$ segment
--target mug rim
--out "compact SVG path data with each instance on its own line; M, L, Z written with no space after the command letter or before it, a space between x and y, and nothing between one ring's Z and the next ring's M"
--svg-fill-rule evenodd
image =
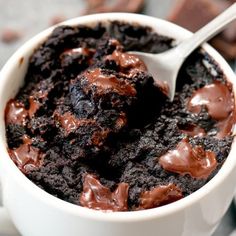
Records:
M159 218L167 216L179 211L181 211L205 197L215 188L220 185L231 172L236 165L236 158L234 158L233 152L236 152L236 139L233 140L230 152L224 163L216 175L206 184L191 194L175 202L159 207L137 211L113 212L105 212L87 208L70 203L53 196L40 188L26 177L16 166L11 159L7 151L7 146L5 137L5 133L0 133L0 147L2 147L2 156L0 159L2 165L7 168L12 177L16 179L17 183L21 185L22 189L29 192L33 196L48 205L58 208L63 211L80 216L80 217L92 219L99 221L121 222L140 221ZM128 13L99 13L75 18L68 20L49 28L36 35L20 47L10 58L0 72L0 103L2 103L1 99L1 95L8 80L8 76L7 76L14 66L24 54L36 48L50 35L54 28L61 25L67 25L71 26L96 24L100 22L109 21L118 21L130 23L137 23L146 26L151 27L153 31L159 33L156 27L160 27L160 35L165 35L171 37L175 40L180 41L191 36L191 32L170 22L155 17L138 14ZM232 84L234 95L236 97L236 76L228 64L219 53L208 44L204 44L202 47L216 62L218 64L224 75ZM0 130L5 130L5 124L4 119L0 118ZM5 105L0 107L5 110ZM236 108L236 99L234 101Z

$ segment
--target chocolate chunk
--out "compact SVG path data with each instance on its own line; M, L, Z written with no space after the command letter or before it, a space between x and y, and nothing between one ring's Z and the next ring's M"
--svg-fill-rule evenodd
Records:
M23 136L23 144L18 147L19 148L9 150L9 153L12 159L16 164L21 171L25 173L39 167L42 163L44 155L39 149L32 146L32 141L27 136Z
M22 125L25 124L27 116L28 116L28 112L25 108L23 104L12 99L7 103L7 105L5 111L5 120L7 124L18 124Z
M174 8L173 8L168 17L168 20L177 24L191 31L195 32L217 16L220 12L220 10L217 5L218 4L213 4L214 0L190 0L192 1L185 0L181 0L181 2L178 2Z
M187 139L183 139L174 150L169 151L164 155L159 158L159 163L165 170L181 174L182 175L188 174L195 178L206 178L214 171L217 166L217 161L214 152L210 151L206 151L200 146L192 147Z
M169 16L168 15L168 20L188 29L189 30L195 32L217 16L232 4L233 2L222 0L214 1L216 0L191 0L193 1L182 0L181 3L176 4L176 5L172 10ZM228 58L236 58L236 52L234 49L232 52L232 44L235 45L236 43L236 21L233 21L223 32L212 40L212 44Z
M173 184L168 184L170 185L163 185L156 187L149 191L144 191L146 192L141 193L140 200L140 204L137 210L147 209L156 207L164 205L178 200L184 197L180 188Z
M120 183L114 191L115 192L111 192L110 189L102 185L97 179L97 178L90 174L87 174L84 179L83 190L83 192L80 198L80 204L83 206L97 210L114 211L127 211L128 209L127 201L128 197L128 184L124 183Z
M6 107L5 114L5 120L7 124L17 124L24 125L26 122L27 117L28 117L32 118L37 110L39 109L40 104L36 101L30 95L29 99L29 103L30 105L28 111L23 104L12 99L8 102Z

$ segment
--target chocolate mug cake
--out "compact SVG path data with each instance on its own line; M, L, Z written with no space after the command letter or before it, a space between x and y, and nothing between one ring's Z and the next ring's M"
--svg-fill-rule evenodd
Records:
M5 110L6 131L10 157L24 174L38 186L54 196L72 203L97 210L114 211L127 211L147 209L164 205L180 199L196 191L209 181L219 170L227 157L232 142L231 131L234 124L234 98L231 86L224 76L222 71L209 55L199 50L195 51L187 60L179 73L174 101L170 102L162 85L154 83L153 77L148 72L144 63L136 56L126 53L131 50L157 53L170 49L174 43L173 39L159 35L147 27L114 21L109 23L99 23L95 26L58 26L43 44L37 48L31 57L24 85L15 98L9 101Z

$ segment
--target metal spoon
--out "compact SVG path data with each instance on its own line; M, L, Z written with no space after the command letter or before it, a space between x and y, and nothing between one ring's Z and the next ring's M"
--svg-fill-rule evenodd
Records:
M174 98L177 76L181 66L189 54L200 45L208 40L214 36L219 32L227 25L231 22L236 19L236 2L234 4L198 31L189 38L184 41L174 48L162 53L156 54L147 53L139 52L128 52L135 55L136 55L142 59L146 65L148 70L152 75L154 79L165 82L169 86L168 92L168 96L172 102Z

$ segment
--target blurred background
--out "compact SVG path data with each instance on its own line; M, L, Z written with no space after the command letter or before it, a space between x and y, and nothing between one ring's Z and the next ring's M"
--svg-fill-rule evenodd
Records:
M43 0L39 1L31 0L0 0L0 67L2 67L4 63L17 48L34 35L46 28L56 23L85 14L90 5L96 5L96 3L104 1L99 0ZM177 0L148 0L144 1L136 0L131 1L129 0L124 1L108 0L104 2L111 8L117 8L112 11L127 11L126 6L133 4L135 11L154 16L165 18L170 8ZM111 6L118 4L115 2L122 2L117 6ZM104 8L99 10L107 11ZM94 10L93 12L98 12L99 11Z
M17 48L33 36L44 29L65 20L87 14L102 12L131 12L144 14L170 20L194 32L212 19L229 6L236 0L146 0L43 0L39 1L33 0L0 0L0 69ZM226 59L235 71L236 67L236 22L233 22L224 32L217 36L210 42ZM236 235L233 231L236 226L236 209L233 203L232 204L214 235L215 236L221 236Z
M39 1L31 0L0 0L0 69L9 57L17 48L34 35L46 28L62 21L82 15L100 12L136 12L170 20L192 31L195 31L221 12L236 0L149 0L43 0ZM233 65L236 57L236 24L235 22L211 42Z

